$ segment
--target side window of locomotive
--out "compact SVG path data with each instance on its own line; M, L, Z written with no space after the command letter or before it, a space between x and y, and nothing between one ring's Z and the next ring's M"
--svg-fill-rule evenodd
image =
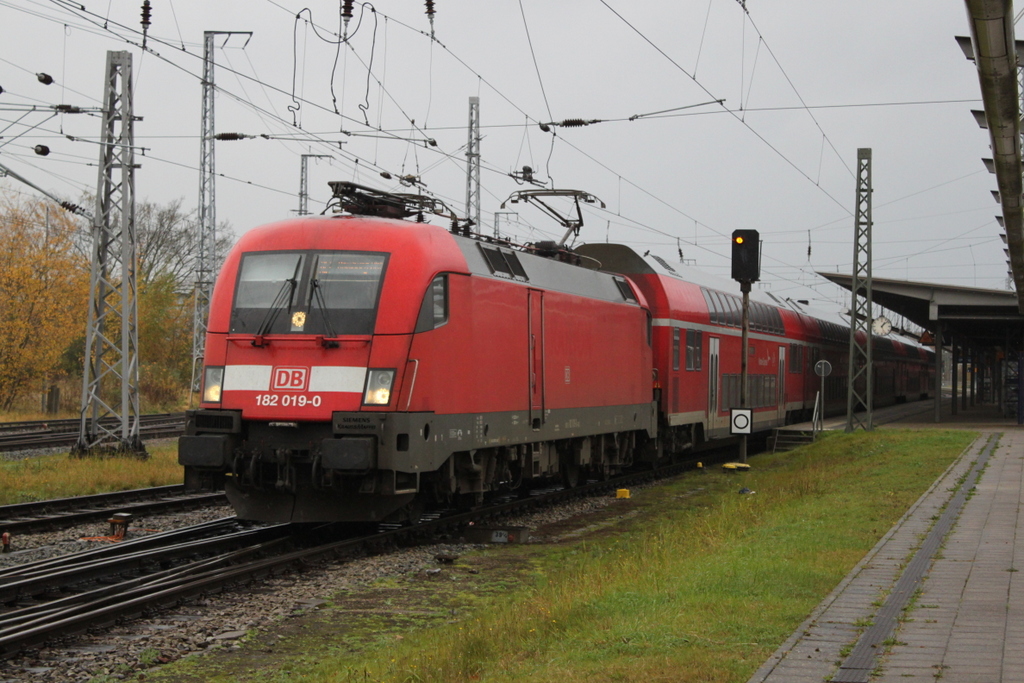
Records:
M415 333L423 332L435 329L447 323L449 318L448 275L443 275L436 276L428 287L422 303L416 326Z
M300 278L304 266L305 254L292 252L266 252L262 253L250 253L243 255L235 295L230 325L231 332L253 333L276 333L287 332L290 327L291 312L300 300L302 285Z
M316 255L306 300L308 307L308 322L302 331L307 334L346 335L367 335L373 333L381 288L388 258L388 254L356 252L323 252Z
M630 287L624 278L616 277L615 276L614 281L620 293L625 301L632 303L637 303L637 300Z

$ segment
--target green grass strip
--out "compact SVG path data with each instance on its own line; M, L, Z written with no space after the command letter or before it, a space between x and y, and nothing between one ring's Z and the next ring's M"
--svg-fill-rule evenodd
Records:
M177 444L149 447L150 458L144 460L128 457L96 457L72 458L67 453L24 458L20 460L0 461L0 505L4 505L165 485L182 484L183 472L177 461Z
M562 683L614 681L673 682L745 681L770 655L977 435L967 432L888 430L829 435L815 445L792 452L753 457L750 473L694 472L663 486L646 489L631 503L639 513L580 544L503 547L485 551L534 568L514 591L475 601L477 606L456 621L404 631L400 640L392 632L366 644L340 646L322 631L303 644L303 656L241 678L262 681L302 680L316 682L397 681L404 682L521 681ZM240 680L237 669L225 679L206 668L207 680ZM748 496L736 494L742 486L756 491Z

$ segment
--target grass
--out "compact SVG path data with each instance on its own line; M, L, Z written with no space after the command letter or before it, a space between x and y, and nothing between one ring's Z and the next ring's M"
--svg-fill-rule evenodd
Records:
M310 681L314 683L369 681L429 682L518 681L572 683L615 681L676 682L745 681L974 438L973 433L885 431L830 436L800 451L753 457L751 473L728 475L713 471L689 474L670 484L645 490L634 501L641 511L615 529L603 529L577 544L505 547L485 551L483 555L528 563L533 568L525 583L507 594L491 596L449 622L381 637L357 649L339 647L343 632L312 629L300 647L302 654L250 673L220 670L200 664L208 681ZM755 490L754 495L736 495L741 485ZM160 672L174 681L174 665Z
M145 461L130 457L88 458L72 458L67 453L27 458L21 460L0 462L0 505L4 505L41 500L182 483L183 477L182 467L177 464L177 444L168 444L148 448L151 457Z

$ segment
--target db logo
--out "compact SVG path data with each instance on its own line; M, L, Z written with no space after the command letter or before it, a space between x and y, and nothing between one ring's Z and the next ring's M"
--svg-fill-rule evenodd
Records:
M301 367L276 367L273 372L271 389L282 391L304 391L307 386L309 368Z

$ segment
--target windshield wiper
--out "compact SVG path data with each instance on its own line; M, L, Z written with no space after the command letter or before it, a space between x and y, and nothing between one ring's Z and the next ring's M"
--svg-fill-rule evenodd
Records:
M323 320L324 326L328 337L333 338L337 336L329 317L321 286L318 278L312 278L310 282L311 286L311 299L315 299L319 311Z
M318 271L320 256L317 255L312 265L311 271L313 275L310 280L310 284L309 301L307 301L307 309L312 307L312 304L315 298L317 307L321 315L327 337L331 338L338 337L330 321L320 282L316 275ZM337 348L339 345L337 341L326 341L322 336L318 339L322 345L327 348Z
M277 318L283 308L291 306L298 279L298 273L302 260L298 258L295 270L292 277L284 281L256 333L255 338L252 343L255 346L264 346L263 336L269 332Z

